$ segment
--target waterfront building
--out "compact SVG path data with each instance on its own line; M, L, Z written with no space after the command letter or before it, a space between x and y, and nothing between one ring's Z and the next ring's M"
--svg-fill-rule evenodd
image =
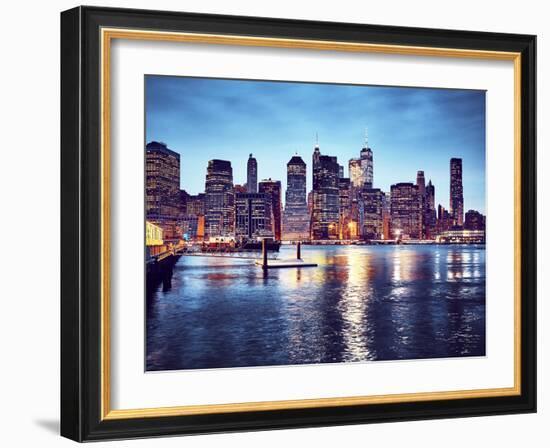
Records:
M475 210L468 210L465 215L464 230L485 230L485 216L479 212Z
M205 186L205 232L209 237L230 236L234 234L235 212L234 198L233 175L231 162L222 160L215 159L208 162Z
M338 181L339 169L336 157L320 155L318 146L314 149L313 162L313 198L311 222L311 236L313 240L330 239L336 239L338 235L339 203L339 188Z
M437 220L436 229L436 233L439 235L446 231L450 230L453 226L453 220L449 212L440 204L438 206Z
M165 143L153 141L146 145L146 165L145 193L146 197L145 206L146 219L162 228L164 233L164 238L168 240L178 238L177 220L181 217L180 174L180 155L169 149Z
M486 241L485 232L484 230L470 230L460 229L458 230L448 230L441 233L436 239L437 243L458 244L485 244Z
M247 164L247 182L246 184L248 193L258 193L258 168L257 161L252 154L249 154L249 158Z
M149 221L146 221L146 259L150 258L160 254L165 250L163 228L157 225L156 225Z
M391 202L390 206L391 220L391 225L390 229L391 237L395 239L421 239L422 235L422 212L421 201L417 185L410 183L399 183L391 186Z
M361 197L363 204L363 238L370 240L383 239L383 224L385 196L384 192L377 188L364 188L361 193Z
M237 193L235 196L235 237L241 238L273 237L272 214L271 206L272 200L270 193Z
M452 218L454 226L463 226L464 212L463 184L462 181L462 158L450 158L450 207L449 211Z
M280 241L282 236L282 220L281 185L281 181L269 179L263 180L259 183L259 193L263 193L269 196L271 200L271 208L272 218L271 222L272 226L272 230L275 240Z
M287 187L285 195L285 202L283 226L283 240L298 241L309 239L310 214L306 197L306 183L307 169L306 164L299 155L294 155L287 164Z
M350 234L351 228L350 224L351 220L351 182L349 178L340 177L338 183L339 181L339 239L352 239Z

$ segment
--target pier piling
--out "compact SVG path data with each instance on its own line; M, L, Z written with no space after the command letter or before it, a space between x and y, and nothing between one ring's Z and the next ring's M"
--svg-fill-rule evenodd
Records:
M262 242L262 269L266 270L267 268L268 270L268 257L267 244L266 239L263 239Z

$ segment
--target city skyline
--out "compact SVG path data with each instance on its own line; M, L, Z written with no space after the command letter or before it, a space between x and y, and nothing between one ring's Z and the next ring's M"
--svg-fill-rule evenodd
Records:
M337 156L339 165L344 166L344 177L349 177L348 161L357 158L365 144L365 127L368 127L368 145L374 152L374 179L373 186L387 192L391 185L402 182L415 182L417 171L425 171L426 184L430 179L436 187L435 203L449 209L449 158L463 159L464 212L472 208L485 214L485 94L480 91L316 84L146 76L147 105L146 109L147 141L161 140L181 156L181 188L192 194L204 193L204 174L209 161L214 158L231 161L234 184L245 184L247 179L247 162L251 153L257 161L257 181L270 178L281 181L281 191L286 191L286 164L296 152L307 164L307 192L312 190L311 159L317 132L321 153ZM293 122L287 117L283 129L281 121L285 121L276 112L286 110L291 96L300 98L310 105L316 102L320 106L322 96L331 98L334 102L330 113L313 110L308 114L301 109L299 114L307 115L306 124ZM343 102L355 114L351 124L345 116L328 126L327 117L335 117ZM264 128L266 108L271 108L271 122L278 129ZM350 107L359 99L368 100L361 110ZM239 122L246 115L250 120L241 124L242 135L236 135ZM387 119L382 111L394 106L394 113ZM257 118L245 109L257 105ZM378 105L379 116L370 116L374 105ZM396 131L388 133L382 132L393 123ZM410 149L405 151L391 150L404 146ZM225 100L225 109L215 110ZM305 128L311 129L310 135L303 135ZM318 119L315 127L311 118L316 115ZM258 129L263 128L264 139ZM336 143L336 137L341 138L341 143ZM171 100L165 97L171 91ZM182 125L173 126L176 121Z

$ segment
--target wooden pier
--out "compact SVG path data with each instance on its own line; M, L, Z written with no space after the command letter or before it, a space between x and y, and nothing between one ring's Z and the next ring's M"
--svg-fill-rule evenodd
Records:
M262 257L260 260L256 260L255 264L259 266L264 270L280 268L295 268L310 267L314 267L318 266L317 263L312 263L306 262L301 259L301 244L299 241L297 244L297 252L296 259L286 260L269 260L267 254L267 247L266 242L264 239L262 242Z

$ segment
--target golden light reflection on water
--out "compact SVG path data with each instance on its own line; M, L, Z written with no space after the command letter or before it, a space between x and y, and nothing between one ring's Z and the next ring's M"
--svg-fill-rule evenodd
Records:
M360 253L356 251L348 250L339 260L345 259L345 264L347 268L344 272L347 274L339 307L342 316L343 326L343 341L345 348L344 361L354 361L371 357L365 332L365 324L372 286L369 281L372 274L373 268L371 264L371 256L370 252Z

